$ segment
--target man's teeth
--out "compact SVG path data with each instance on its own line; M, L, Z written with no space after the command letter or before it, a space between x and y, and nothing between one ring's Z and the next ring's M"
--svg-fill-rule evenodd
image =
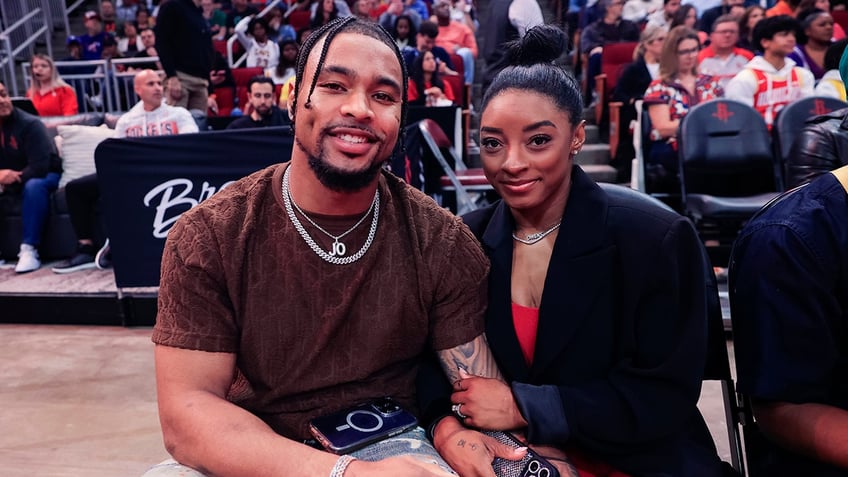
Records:
M338 138L344 141L354 143L363 143L368 141L365 137L348 134L343 134L338 136Z

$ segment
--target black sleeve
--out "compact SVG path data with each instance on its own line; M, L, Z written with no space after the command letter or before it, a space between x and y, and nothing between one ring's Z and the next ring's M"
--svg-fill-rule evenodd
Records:
M178 33L180 27L178 19L179 15L175 2L166 2L160 8L155 28L156 44L156 50L159 56L160 62L167 78L176 76L176 60L173 47L179 40Z
M23 131L21 137L23 144L24 153L27 160L27 166L22 170L21 181L22 183L33 177L45 177L50 170L51 155L53 150L44 125L41 121L36 120L29 123Z
M787 188L792 188L809 181L824 173L838 168L841 163L837 142L829 123L836 120L829 120L821 123L809 124L803 128L793 143L785 167L785 178Z

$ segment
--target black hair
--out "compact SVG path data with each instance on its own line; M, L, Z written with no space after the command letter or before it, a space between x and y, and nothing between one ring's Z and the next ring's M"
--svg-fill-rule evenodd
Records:
M494 97L507 90L520 90L538 93L551 99L558 108L568 113L570 124L575 127L582 119L583 101L577 80L565 69L553 63L565 50L568 40L564 31L553 25L539 25L528 30L524 37L507 44L509 62L509 66L498 73L485 93L480 110L485 110L488 104Z
M282 53L285 47L292 44L299 50L300 48L297 41L292 39L287 39L279 42L280 58L278 64L275 69L278 77L282 77L285 72L286 68L296 68L297 62L297 56L293 62L288 62L284 57Z
M764 18L755 25L752 35L752 44L758 51L764 51L760 41L766 39L771 40L777 33L786 32L792 32L797 38L799 27L798 22L793 18L787 15L778 15Z
M311 34L303 43L298 54L294 89L291 93L294 97L290 113L292 117L292 131L294 127L294 116L297 110L297 99L302 85L305 68L310 54L320 40L325 38L306 98L305 108L311 107L311 97L324 64L329 47L336 36L341 33L353 33L363 35L378 40L390 48L395 55L401 70L401 113L400 126L401 136L398 141L399 145L403 146L406 119L408 107L407 101L408 75L405 62L395 42L386 30L377 23L351 16L349 17L339 18L322 26Z
M271 85L273 91L275 86L272 79L263 75L255 75L248 80L247 87L247 91L250 92L253 84L267 84Z
M409 25L409 32L407 36L407 40L410 45L414 44L416 40L417 30L415 23L410 16L406 14L402 14L397 17L394 23L390 32L391 36L395 39L398 39L397 25L400 20L405 19Z
M824 67L825 71L834 70L838 70L841 59L846 47L848 44L848 37L837 41L833 43L827 48L824 59Z
M269 26L268 21L265 17L259 17L257 16L250 20L248 27L248 33L252 35L256 25L261 25L266 32L266 36L270 30Z
M431 51L419 53L415 59L409 73L410 77L415 84L418 94L416 101L411 101L410 104L419 105L424 105L426 101L423 66L424 57L429 53L435 57ZM430 82L431 86L435 86L444 91L445 88L444 83L440 76L437 64L437 68L432 73Z
M421 22L418 29L418 33L428 36L430 38L436 38L439 32L439 28L437 23L427 20Z
M679 9L675 13L672 18L671 24L669 26L669 30L677 26L684 25L687 17L690 11L695 10L697 16L697 11L695 7L689 3L685 5L681 5ZM697 29L698 21L697 19L696 24L691 28Z
M311 28L317 28L323 25L331 22L339 17L339 13L338 8L333 0L333 6L328 18L324 18L323 0L319 0L314 16L310 24Z
M795 18L798 23L798 28L796 34L796 42L800 45L805 45L809 39L806 34L805 30L809 27L816 18L821 15L828 14L830 13L818 8L808 8L799 12Z

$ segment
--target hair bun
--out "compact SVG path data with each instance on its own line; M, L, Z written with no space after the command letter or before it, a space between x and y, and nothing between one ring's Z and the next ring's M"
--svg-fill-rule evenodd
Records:
M538 25L528 30L523 38L511 42L507 46L511 66L529 66L541 63L551 63L562 55L567 47L567 36L561 28L553 25Z

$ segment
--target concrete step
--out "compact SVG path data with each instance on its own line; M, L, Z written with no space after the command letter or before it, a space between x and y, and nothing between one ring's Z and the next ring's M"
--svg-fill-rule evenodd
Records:
M585 144L595 144L601 142L600 138L600 134L599 127L593 124L586 124L585 129L586 135Z
M598 182L615 183L617 180L617 173L616 169L609 165L590 164L588 165L581 165L582 170L588 174L594 181Z
M604 143L597 143L595 144L584 144L584 145L581 151L575 158L576 163L581 166L593 164L602 165L609 165L610 159L609 145Z

